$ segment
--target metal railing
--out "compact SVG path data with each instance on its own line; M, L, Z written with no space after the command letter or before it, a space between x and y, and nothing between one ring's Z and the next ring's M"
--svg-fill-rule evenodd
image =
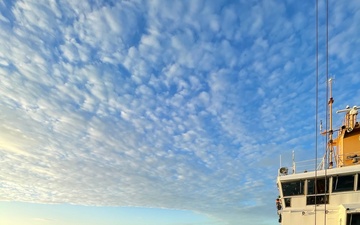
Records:
M329 168L328 162L326 162L326 156L325 154L322 158L318 158L317 160L313 159L295 162L294 158L294 152L293 154L292 165L290 166L282 166L280 161L280 167L281 167L278 171L278 175L281 176L290 174L294 174L308 172L315 171L315 164L317 164L316 169L317 170L324 170L325 168ZM356 164L360 164L360 151L355 151L357 152L351 152L344 155L337 155L334 157L335 163L332 168L347 166L349 166L349 164L346 165L344 161L342 160L351 160L353 161L352 165Z
M279 169L278 174L279 176L291 174L301 173L315 171L315 164L317 164L316 169L317 170L321 170L325 169L325 159L326 161L325 155L324 157L316 159L313 159L295 162L295 161L292 162L292 166L283 166Z

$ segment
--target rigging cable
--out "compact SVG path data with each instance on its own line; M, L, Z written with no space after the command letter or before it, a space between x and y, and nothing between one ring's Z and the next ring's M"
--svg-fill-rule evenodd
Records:
M316 88L316 101L315 124L316 124L315 127L316 132L315 133L315 174L314 185L316 189L317 181L317 168L318 148L318 104L318 71L319 65L318 60L319 62L318 53L318 0L316 0L316 44ZM314 225L316 225L316 212L317 214L316 207L317 203L316 202L316 197L315 195L315 200L314 213L315 211L314 220Z

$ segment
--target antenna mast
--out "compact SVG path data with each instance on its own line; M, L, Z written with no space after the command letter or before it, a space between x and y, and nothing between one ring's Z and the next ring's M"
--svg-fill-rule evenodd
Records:
M328 103L329 113L329 129L328 134L329 140L328 144L329 156L328 160L329 164L329 166L328 166L330 169L333 168L334 149L333 144L333 133L332 114L332 107L334 100L332 96L332 83L333 79L331 77L328 82L329 82L329 99Z

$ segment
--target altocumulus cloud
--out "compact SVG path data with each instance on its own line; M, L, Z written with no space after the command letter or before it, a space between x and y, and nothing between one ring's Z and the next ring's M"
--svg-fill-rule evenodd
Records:
M311 147L303 144L311 138L311 110L302 111L303 107L314 107L314 102L309 100L309 94L314 91L314 5L310 0L303 3L270 1L241 1L232 3L227 1L30 1L1 1L0 6L0 75L0 172L1 200L26 201L48 203L67 203L91 205L135 206L192 210L218 217L231 224L241 218L251 218L255 210L264 212L255 219L259 223L273 217L274 211L272 204L276 194L274 183L277 165L274 159L284 149ZM330 68L345 79L350 78L354 87L360 83L359 76L353 76L360 69L350 63L360 56L357 45L359 5L353 1L348 4L337 2L330 8L336 15L330 26L332 33L330 53L331 60L339 62ZM298 124L292 124L296 117L302 117ZM291 115L286 108L291 103ZM346 97L340 94L340 102Z

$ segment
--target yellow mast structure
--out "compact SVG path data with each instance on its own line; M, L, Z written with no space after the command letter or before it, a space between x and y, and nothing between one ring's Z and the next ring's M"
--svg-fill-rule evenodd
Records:
M337 137L333 140L332 119L332 104L334 101L331 96L328 103L330 114L330 127L328 132L329 138L328 146L329 150L329 168L333 167L332 160L335 155L335 160L337 168L338 167L348 166L360 164L360 127L359 122L357 122L358 107L356 106L351 107L347 105L345 109L339 110L335 113L345 113L344 120L342 126L338 129L338 133ZM337 154L334 153L334 147L336 148ZM331 89L331 79L330 82L330 91Z

